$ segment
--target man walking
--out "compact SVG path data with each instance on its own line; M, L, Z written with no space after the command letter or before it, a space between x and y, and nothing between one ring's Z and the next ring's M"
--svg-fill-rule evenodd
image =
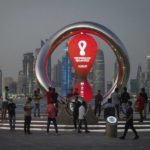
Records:
M99 89L98 92L96 96L95 97L95 106L94 113L96 117L97 112L98 110L98 117L100 117L101 111L101 103L103 99L103 95L102 97L101 92Z
M121 95L121 100L122 110L124 114L126 114L127 104L128 100L129 102L130 96L128 92L127 93L127 88L125 87L122 89L124 90Z
M145 88L142 88L141 91L142 96L144 99L144 119L146 119L147 115L147 111L148 97L146 91L145 93Z
M117 87L114 92L113 92L111 96L112 100L112 104L114 104L117 114L118 120L120 117L120 99L119 90Z
M16 110L16 105L13 101L13 99L10 99L10 102L8 104L8 110L9 120L10 128L11 132L13 130L15 130L15 125L16 117L15 108Z
M54 105L55 103L56 111L56 117L58 113L58 94L55 89L56 88L52 88L52 98Z
M130 101L128 101L128 106L126 112L126 119L125 128L123 136L120 137L120 139L125 139L128 129L131 128L133 131L135 135L134 139L138 139L139 137L137 133L135 127L134 129L133 120L133 115L132 102Z
M2 120L5 119L6 119L6 115L8 107L9 97L9 90L8 86L5 86L5 89L3 93L2 107Z

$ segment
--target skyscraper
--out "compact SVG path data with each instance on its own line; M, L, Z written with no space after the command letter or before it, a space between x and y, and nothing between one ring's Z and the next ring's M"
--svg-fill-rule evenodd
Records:
M0 96L2 96L2 70L0 70Z
M71 62L69 57L68 52L66 52L64 57L62 59L61 74L61 94L62 96L66 96L68 92L69 92L72 87L71 81L72 79L72 67Z
M138 91L136 92L139 92L141 87L140 88L140 83L142 71L142 69L141 65L138 65L137 74L137 78L136 76L138 87Z
M98 54L95 61L93 68L93 94L96 94L98 90L101 90L101 93L104 94L105 92L105 68L104 59L104 55L103 51L99 49L98 52Z
M131 79L130 82L130 90L131 94L135 94L136 95L138 91L139 88L138 85L137 79Z
M60 60L58 60L57 64L54 65L52 71L52 86L56 87L60 87L61 85L61 68L62 64Z
M18 77L17 90L17 94L24 94L24 87L26 82L25 81L25 77L23 73L23 71L19 71Z
M23 73L25 77L25 81L24 90L25 94L24 92L25 96L27 94L31 95L32 94L34 89L33 88L33 83L34 79L33 81L34 77L33 66L34 58L33 53L27 53L23 55Z
M150 55L146 56L147 60L147 80L150 80Z
M149 97L150 95L150 55L148 55L147 57L146 55L147 61L147 69L146 74L147 72L146 83L146 90Z
M112 81L107 81L107 92L111 89L113 85Z

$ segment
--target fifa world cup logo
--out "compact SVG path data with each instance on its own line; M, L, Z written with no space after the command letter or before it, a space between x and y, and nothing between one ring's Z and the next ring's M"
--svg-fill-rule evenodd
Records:
M87 44L86 41L82 41L84 40L80 41L79 41L78 45L80 49L80 56L85 56L85 49Z

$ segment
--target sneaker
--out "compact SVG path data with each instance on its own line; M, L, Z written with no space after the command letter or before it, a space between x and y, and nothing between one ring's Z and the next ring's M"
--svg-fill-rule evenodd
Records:
M135 136L134 138L135 140L140 138L138 137L140 136Z
M125 139L125 137L123 136L121 136L120 139Z

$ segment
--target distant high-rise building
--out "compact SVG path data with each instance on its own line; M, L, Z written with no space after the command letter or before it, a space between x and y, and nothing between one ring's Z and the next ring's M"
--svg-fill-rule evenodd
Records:
M140 92L141 88L145 87L145 83L146 79L145 76L145 72L142 72L142 68L139 64L137 72L137 78L138 88L138 92Z
M32 94L34 89L33 88L34 74L34 68L33 70L34 62L34 57L33 53L27 53L23 55L23 73L25 77L25 81L24 90L22 91L26 92L23 94L27 95L25 94L29 95L27 94L31 95Z
M112 81L107 81L107 92L111 89L113 84Z
M137 94L139 89L138 83L137 79L131 79L130 82L130 92L133 94Z
M93 68L93 94L96 94L98 90L101 90L101 93L104 94L105 92L105 69L104 58L104 54L102 50L98 50L98 54L95 61Z
M142 69L141 65L138 65L137 74L136 80L137 80L138 87L138 91L139 93L141 86L141 82L140 84L141 80Z
M147 57L146 55L147 61L147 68L146 75L147 73L146 80L146 84L145 82L146 88L146 90L149 97L150 95L150 55L148 55Z
M14 81L10 83L9 88L9 93L16 94L17 92L17 85L16 81Z
M35 67L37 58L40 51L40 48L36 48L34 52L34 56L33 67L33 89L35 89L39 87L37 79L36 80ZM42 45L42 42L41 43Z
M18 77L17 90L17 94L24 94L25 93L24 89L25 91L25 87L26 83L25 80L25 76L23 72L24 71L19 71Z
M72 87L71 81L72 79L72 65L70 59L68 55L68 53L67 51L65 55L62 59L61 74L61 94L62 96L66 96L68 92L69 92Z
M144 87L145 87L145 83L146 79L145 76L145 72L143 72L141 73L140 82L140 89Z
M61 85L61 62L62 61L58 60L57 64L54 65L52 71L52 86L56 87L60 87Z
M146 70L147 74L147 80L150 80L150 55L148 55L147 57L146 55L147 61L147 72Z
M2 70L0 70L0 96L2 96Z

